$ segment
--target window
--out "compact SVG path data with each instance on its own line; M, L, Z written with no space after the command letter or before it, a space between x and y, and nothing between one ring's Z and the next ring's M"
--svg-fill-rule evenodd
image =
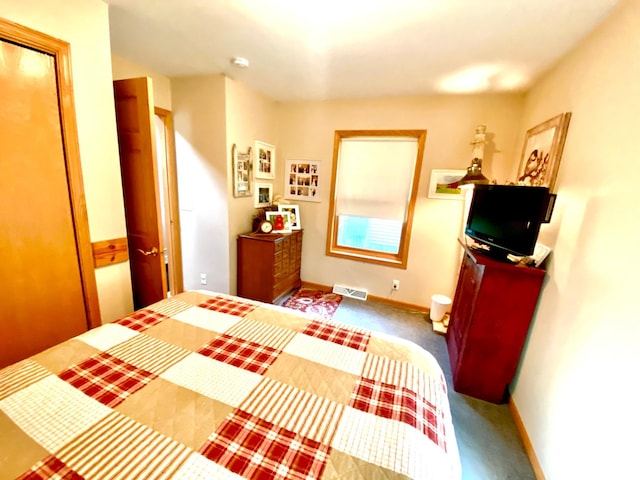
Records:
M335 131L331 200L327 244L327 255L383 264L400 268L406 268L411 227L426 134L426 130L403 130L377 131Z

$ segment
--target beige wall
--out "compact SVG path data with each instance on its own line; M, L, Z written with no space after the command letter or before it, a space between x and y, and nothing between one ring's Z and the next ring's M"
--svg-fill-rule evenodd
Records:
M227 164L231 168L231 148L234 143L240 151L246 152L249 146L253 149L254 140L258 140L272 144L276 144L275 102L252 90L239 82L226 78L226 127L227 135L226 150L228 159ZM236 235L252 230L252 220L256 213L253 197L233 198L232 171L229 167L228 173L229 219L229 227L228 231L229 243L230 278L229 279L230 293L236 294L237 250ZM281 164L282 160L279 156L279 152L276 148L276 162ZM269 181L259 180L263 182L270 183Z
M226 142L225 78L222 74L175 78L171 80L178 180L184 283L185 290L202 288L225 293L230 291L229 221L228 166L231 153L227 153ZM206 274L208 279L206 286L200 284L200 273Z
M525 125L532 126L563 111L572 111L572 117L558 179L558 202L552 223L540 239L554 249L550 268L522 362L513 395L547 479L588 478L630 478L637 475L637 457L635 437L638 430L637 397L637 368L640 363L640 318L635 301L638 292L640 264L636 252L640 229L638 215L640 172L638 165L640 146L637 135L640 106L640 1L624 1L618 11L539 83L527 96L524 117Z
M277 119L278 128L277 157L278 178L275 191L283 194L284 159L309 159L322 161L321 203L300 202L301 220L304 230L302 280L326 285L341 284L368 289L369 294L415 305L429 306L431 295L437 293L453 295L459 262L459 248L457 243L462 221L462 202L457 200L429 199L427 195L432 169L466 169L471 161L473 133L477 124L487 124L489 143L486 148L484 171L487 176L503 182L512 176L512 159L520 153L516 144L523 99L520 95L471 95L450 97L440 96L292 103L279 104ZM334 131L341 129L427 129L427 138L411 239L408 266L405 270L325 256ZM392 279L400 279L400 290L391 294Z
M107 5L98 0L68 0L64 2L51 2L44 0L4 0L0 5L0 16L70 43L73 83L84 188L86 196L91 241L104 240L126 236L121 184L112 86ZM133 306L128 262L95 270L101 311L103 321L110 321L131 311Z
M169 77L164 76L145 67L113 54L111 56L113 80L117 80L124 79L142 77L144 76L152 78L154 105L167 110L171 110L171 85Z

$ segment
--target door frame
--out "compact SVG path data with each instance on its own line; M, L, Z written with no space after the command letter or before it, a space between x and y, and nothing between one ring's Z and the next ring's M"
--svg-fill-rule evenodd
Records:
M71 70L70 47L68 43L19 24L0 18L0 38L7 41L51 55L55 59L56 77L58 88L58 100L62 140L64 151L72 215L78 260L85 303L84 307L89 329L101 325L101 319L89 227L82 175Z
M169 230L167 237L169 260L169 289L172 296L184 291L180 227L180 222L177 181L177 171L175 149L175 139L172 112L160 107L154 107L154 112L163 122L165 132L165 168L166 176L165 183L166 189L162 188L161 194L165 196L165 205L167 205L164 222Z

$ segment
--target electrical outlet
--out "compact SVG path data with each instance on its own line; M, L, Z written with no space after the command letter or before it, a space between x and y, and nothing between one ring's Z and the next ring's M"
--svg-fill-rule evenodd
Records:
M399 280L392 280L392 290L396 290L395 291L399 290L400 283Z
M201 273L200 276L200 281L201 285L206 285L207 283L207 274L205 273Z

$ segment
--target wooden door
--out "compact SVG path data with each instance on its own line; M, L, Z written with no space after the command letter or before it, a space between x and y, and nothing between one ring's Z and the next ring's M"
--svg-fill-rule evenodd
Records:
M87 330L95 322L95 280L92 269L86 267L86 253L90 247L84 205L74 204L82 187L77 164L69 161L68 155L76 153L77 147L68 137L68 133L75 138L75 131L68 132L69 115L73 114L58 96L60 59L55 55L7 41L2 38L20 39L25 31L30 45L49 41L45 37L4 20L0 26L0 367L8 365Z
M128 246L133 289L134 307L138 309L158 301L166 296L167 288L159 208L159 196L154 131L154 120L152 94L149 78L140 78L114 81L115 104L127 230Z

